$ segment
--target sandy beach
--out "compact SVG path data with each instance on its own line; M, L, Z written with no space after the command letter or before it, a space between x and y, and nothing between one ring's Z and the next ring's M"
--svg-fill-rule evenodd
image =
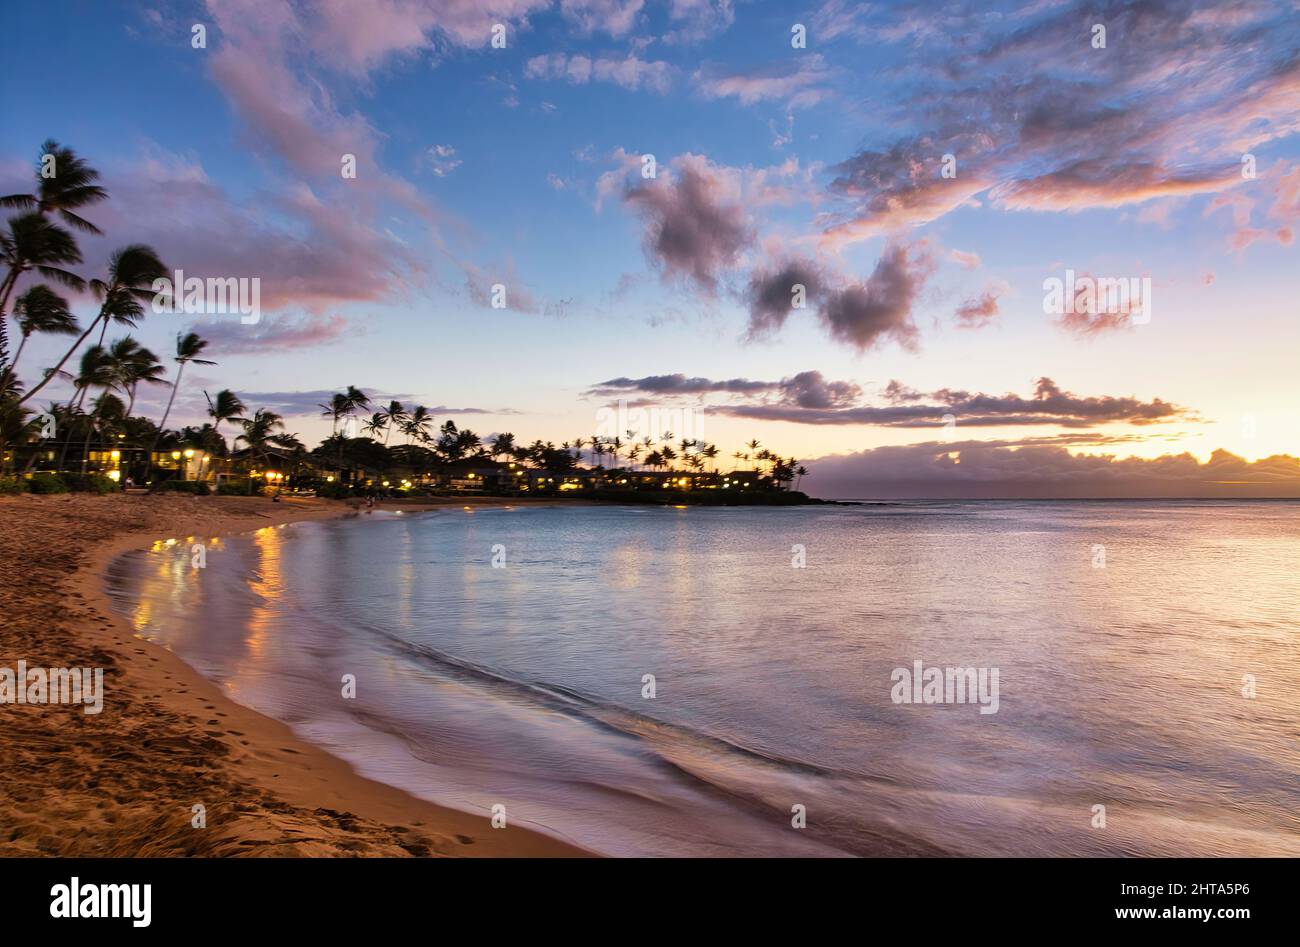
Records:
M103 567L121 552L172 537L225 536L294 521L351 515L355 509L335 501L221 497L28 495L0 498L0 560L6 568L0 586L0 665L104 668L104 710L95 716L69 705L5 705L1 741L7 765L0 770L0 852L6 855L99 856L576 856L583 851L522 826L493 829L487 818L442 808L358 775L345 763L296 738L287 727L234 703L174 655L138 637L106 607L101 586ZM191 827L196 804L205 807L206 828ZM451 499L403 509L467 503Z

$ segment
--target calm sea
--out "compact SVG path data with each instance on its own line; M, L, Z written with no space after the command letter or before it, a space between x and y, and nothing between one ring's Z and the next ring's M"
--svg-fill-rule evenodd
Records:
M440 803L529 825L604 853L665 855L1036 854L1300 854L1300 504L1288 502L893 502L829 508L725 509L580 506L367 514L344 520L302 523L206 545L206 567L192 568L193 536L119 558L108 579L115 604L143 636L170 648L240 702L282 721L371 777ZM918 661L926 668L971 668L997 677L996 714L990 701L896 703ZM355 676L355 699L342 697L344 675Z

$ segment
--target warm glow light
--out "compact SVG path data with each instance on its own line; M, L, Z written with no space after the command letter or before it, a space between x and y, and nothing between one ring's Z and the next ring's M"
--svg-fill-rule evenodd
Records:
M184 452L186 458L192 458L195 453L193 449L186 449Z
M181 455L179 451L174 451L170 454L174 460L179 459Z
M121 474L119 470L113 470L108 472L107 476L114 481L119 481Z

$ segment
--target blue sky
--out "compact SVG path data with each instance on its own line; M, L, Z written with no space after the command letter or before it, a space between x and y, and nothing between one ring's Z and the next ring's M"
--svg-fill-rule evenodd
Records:
M1286 4L1027 3L1005 4L728 3L718 0L360 0L356 2L58 3L60 29L48 30L51 4L18 2L6 10L0 188L30 190L31 168L45 137L70 145L102 171L112 199L89 213L107 237L82 241L89 273L119 244L142 239L189 274L261 278L265 318L255 329L200 319L220 366L198 370L178 401L182 421L197 419L204 388L229 387L309 412L310 393L355 384L377 395L473 411L439 414L480 430L556 441L592 434L597 410L615 397L704 409L705 435L728 455L750 437L804 460L848 452L832 469L877 475L875 447L916 444L921 467L943 477L953 469L936 445L944 414L955 416L957 438L1037 451L1050 468L1085 453L1152 458L1187 451L1203 462L1219 447L1250 461L1295 452L1300 435L1291 353L1297 349L1294 222L1300 216L1298 15ZM1068 323L1044 311L1042 280L1065 271L1152 279L1155 306L1150 325L1102 319ZM764 321L754 299L792 264L808 277L813 303ZM161 355L190 316L152 316L136 333ZM288 423L307 439L327 433L327 423L305 412ZM767 382L745 394L686 380ZM483 304L492 283L506 285L510 309ZM37 341L31 364L57 359L57 344ZM339 177L342 153L358 155L357 180ZM903 425L881 407L926 407ZM653 181L637 173L647 152L658 162ZM956 178L940 176L942 155L955 155ZM206 27L206 49L191 47L193 25ZM493 25L505 27L506 48L490 46ZM806 27L806 48L791 46L793 25ZM1241 176L1243 154L1257 162L1257 177ZM1044 403L1043 377L1063 394Z

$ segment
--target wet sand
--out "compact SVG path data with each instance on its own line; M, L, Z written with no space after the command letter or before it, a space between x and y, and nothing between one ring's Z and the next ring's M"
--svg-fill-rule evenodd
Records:
M521 825L493 830L487 818L441 807L357 775L346 763L296 738L286 726L234 703L173 654L140 638L107 607L102 588L103 568L119 553L171 537L230 535L288 522L357 514L356 504L313 499L275 501L265 498L154 496L0 496L0 666L104 668L104 711L88 716L79 705L2 705L0 733L0 855L107 856L575 856L584 851ZM451 498L415 504L385 502L380 507L410 509L529 501ZM192 827L195 805L204 806L206 828Z

